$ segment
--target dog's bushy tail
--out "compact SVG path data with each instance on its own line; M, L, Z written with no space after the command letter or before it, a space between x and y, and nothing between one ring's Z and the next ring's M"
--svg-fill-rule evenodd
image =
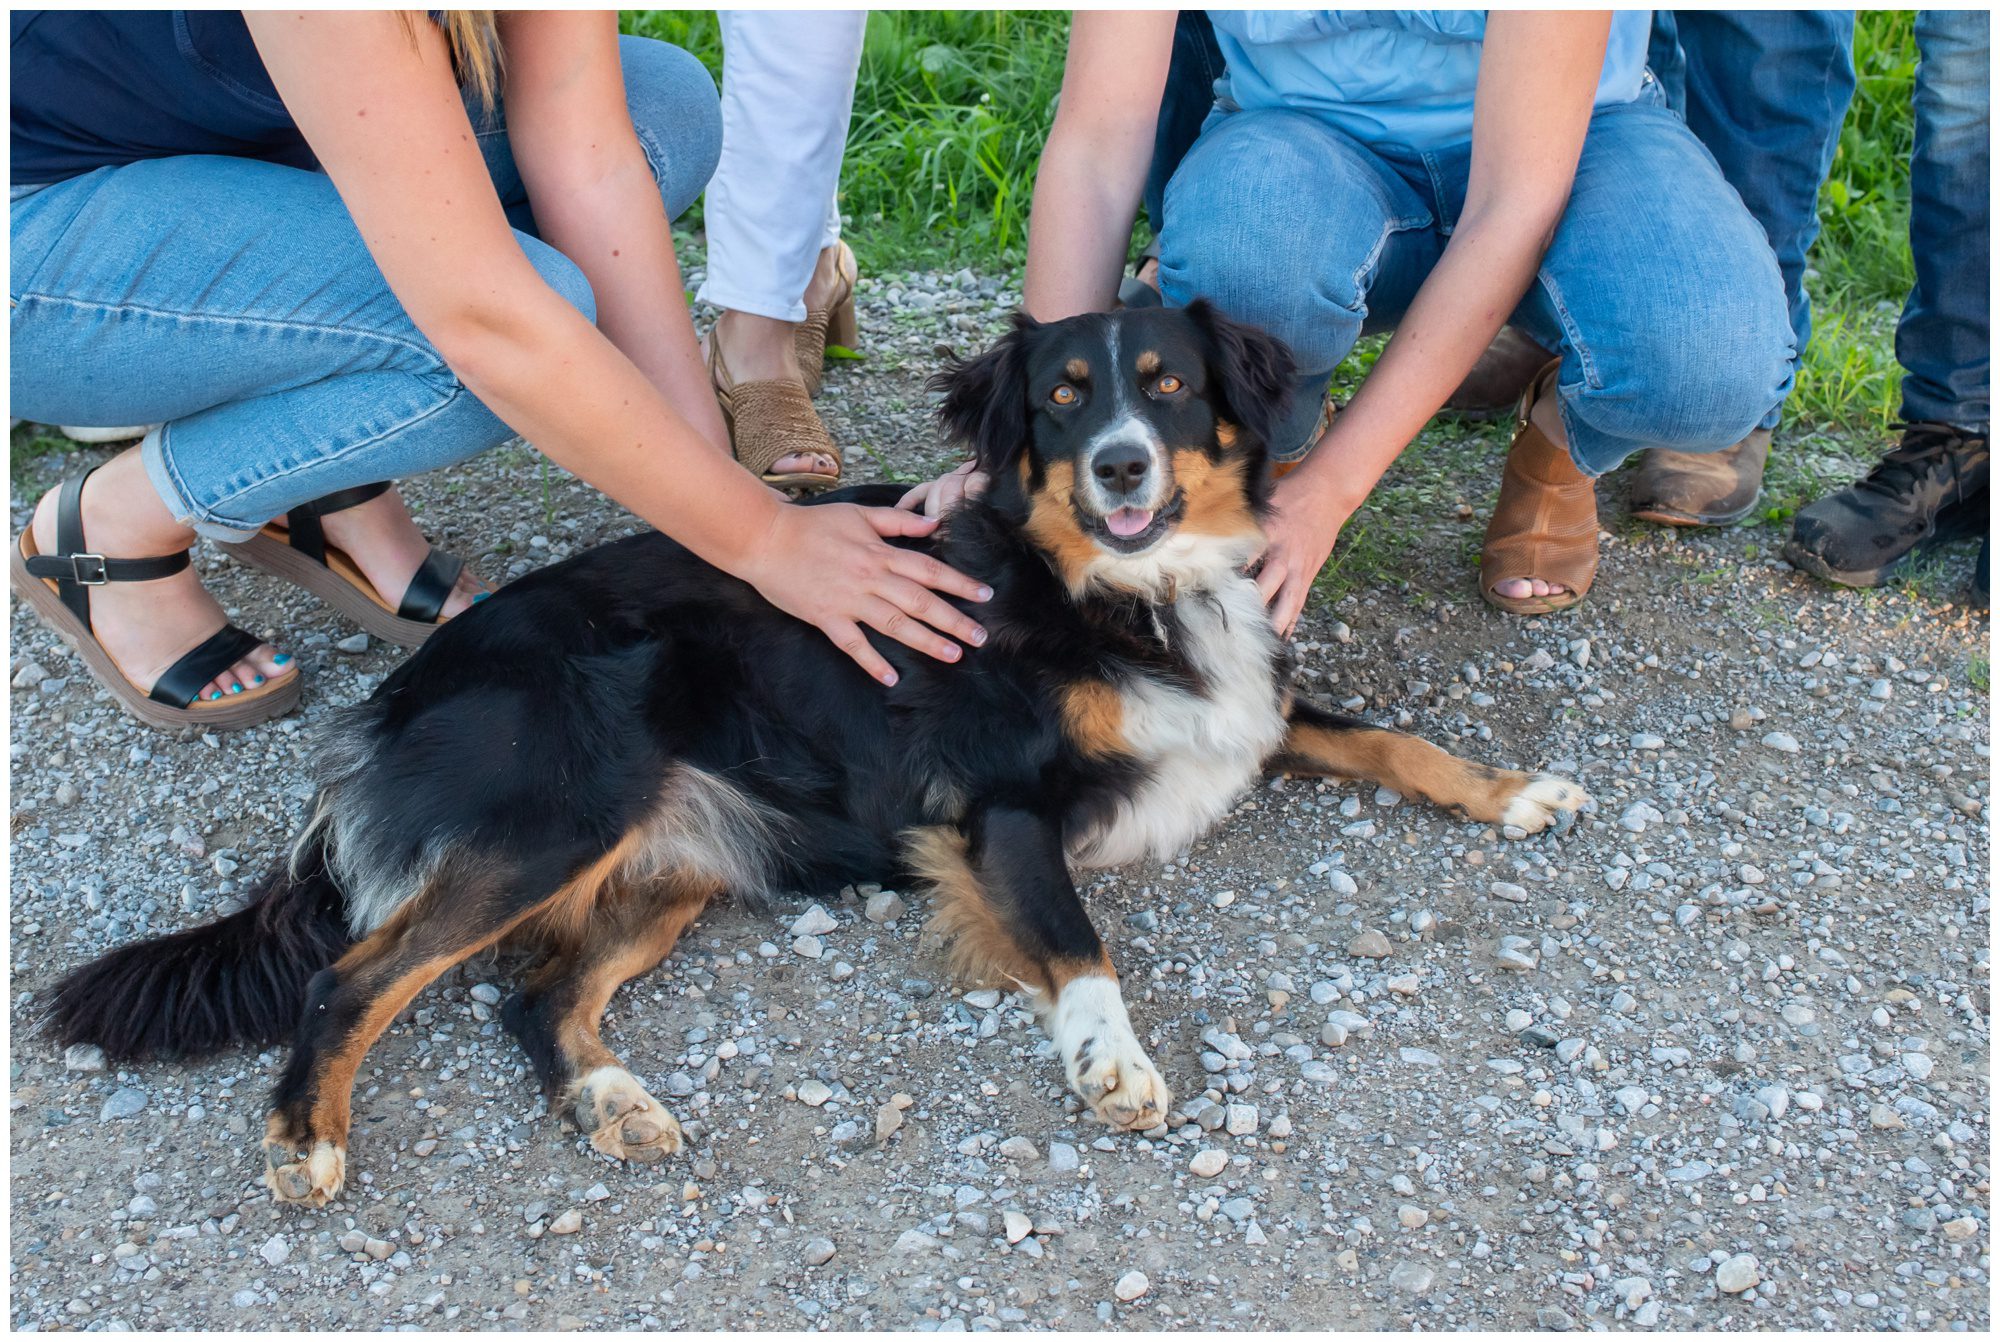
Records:
M295 1035L308 983L317 972L334 962L350 945L342 894L326 867L320 843L311 840L308 847L265 879L245 908L212 923L117 949L71 973L56 987L44 1027L61 1045L97 1044L111 1060L200 1056L233 1045L277 1043Z

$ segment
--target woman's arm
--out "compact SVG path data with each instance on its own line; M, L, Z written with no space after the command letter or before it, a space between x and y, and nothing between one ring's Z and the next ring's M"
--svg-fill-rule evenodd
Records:
M632 125L625 96L615 11L508 11L497 18L505 57L505 92L509 140L543 239L581 267L596 297L598 329L629 358L708 441L727 454L728 434L700 356L659 187Z
M1045 321L1111 308L1150 164L1160 104L1171 59L1175 25L1175 11L1079 11L1074 14L1057 113L1040 161L1031 209L1023 306L1030 315Z
M885 545L881 536L926 534L934 522L891 509L791 508L702 437L639 368L542 280L515 241L479 153L442 38L431 24L416 24L415 41L394 12L252 12L245 19L280 95L338 190L372 255L404 309L462 381L500 418L550 456L709 562L752 583L771 603L821 629L876 678L893 684L894 673L860 632L864 623L931 655L954 659L959 650L925 624L977 643L984 634L928 588L981 600L981 586L928 558ZM655 227L662 212L656 197L643 227Z
M1270 544L1258 581L1279 629L1289 632L1346 519L1361 506L1383 473L1461 382L1526 292L1565 208L1593 106L1610 26L1609 12L1540 13L1492 11L1488 19L1475 96L1473 143L1467 201L1451 239L1362 387L1300 467L1278 484Z

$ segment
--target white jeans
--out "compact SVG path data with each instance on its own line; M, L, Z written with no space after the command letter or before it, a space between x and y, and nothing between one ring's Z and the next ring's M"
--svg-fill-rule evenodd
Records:
M723 134L720 161L706 191L707 275L698 298L716 306L779 320L801 321L807 313L803 298L821 250L839 239L837 192L866 20L865 11L724 11L719 12L725 54L721 101Z

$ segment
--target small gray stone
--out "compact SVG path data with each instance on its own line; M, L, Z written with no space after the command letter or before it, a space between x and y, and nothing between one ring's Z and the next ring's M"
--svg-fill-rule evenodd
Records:
M1017 1163L1031 1162L1039 1158L1039 1151L1031 1140L1021 1136L1012 1136L999 1143L998 1151L1003 1157Z
M1751 1289L1760 1283L1761 1279L1759 1262L1754 1255L1746 1252L1737 1254L1728 1258L1715 1269L1715 1280L1718 1290L1728 1294L1739 1294Z
M1353 956L1378 959L1385 958L1392 954L1392 948L1385 935L1377 929L1370 928L1365 930L1351 941L1347 949L1349 954Z
M94 1044L75 1044L64 1051L64 1065L67 1070L86 1073L103 1071L106 1067L106 1058L102 1048Z
M838 929L838 921L820 904L814 901L792 924L790 930L794 937L818 936Z
M1782 732L1773 731L1762 737L1762 744L1769 749L1783 753L1799 753L1801 749L1800 743L1792 735Z
M1389 1275L1389 1284L1397 1289L1412 1295L1422 1295L1430 1289L1435 1279L1434 1271L1427 1265L1413 1261L1406 1261L1399 1264Z
M1048 1166L1053 1173L1071 1173L1080 1168L1080 1157L1076 1147L1067 1143L1055 1142L1050 1145L1048 1155Z
M366 631L337 641L334 645L339 652L350 654L363 654L369 649L370 638Z
M1113 1293L1120 1301L1129 1303L1143 1296L1150 1288L1150 1280L1144 1272L1135 1270L1127 1273L1120 1277L1114 1286Z
M272 1235L258 1250L259 1257L272 1267L277 1267L289 1259L291 1251L288 1241L281 1235Z
M832 1259L836 1252L836 1246L831 1239L822 1236L809 1239L803 1248L802 1259L807 1265L816 1267L823 1265Z
M864 908L864 915L868 921L879 924L893 923L902 916L906 907L899 894L894 891L884 890L868 898Z
M816 1108L825 1104L831 1097L832 1091L825 1083L815 1078L801 1083L797 1088L796 1093L798 1100L805 1105Z
M132 1087L120 1087L103 1102L100 1111L100 1121L121 1120L135 1116L144 1110L149 1102L149 1096L145 1091Z

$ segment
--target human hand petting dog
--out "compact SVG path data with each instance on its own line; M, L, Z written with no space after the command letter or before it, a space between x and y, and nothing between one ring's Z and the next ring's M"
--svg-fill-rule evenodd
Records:
M897 508L918 512L930 519L940 519L966 497L978 497L990 484L989 476L978 470L975 461L969 460L934 480L927 481L913 487L897 502Z
M1272 492L1272 511L1265 524L1266 542L1254 579L1280 636L1290 638L1310 592L1311 584L1328 561L1342 529L1355 509L1314 485L1315 477L1301 469L1280 480Z
M928 536L938 520L897 509L830 504L780 507L751 564L739 574L777 608L816 627L878 682L893 687L898 674L864 636L863 624L941 661L956 662L963 654L957 639L978 646L986 640L985 629L936 595L942 591L974 601L990 600L992 589L931 557L884 544L884 538Z

